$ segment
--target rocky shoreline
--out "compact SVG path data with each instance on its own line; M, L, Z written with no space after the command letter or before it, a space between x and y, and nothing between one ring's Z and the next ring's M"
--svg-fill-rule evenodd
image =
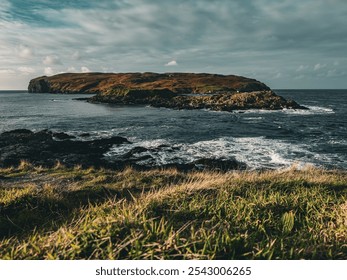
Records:
M154 91L147 91L142 96L138 94L138 90L130 90L126 89L126 94L98 94L86 100L92 103L105 103L127 105L149 105L155 107L162 107L174 109L186 109L190 110L195 109L207 109L217 111L227 111L231 112L235 110L261 109L270 110L295 109L308 109L305 107L300 105L292 100L287 100L277 95L272 91L263 91L227 93L192 95L177 95L172 92L163 90L158 93Z
M246 165L235 160L207 159L200 159L192 162L181 164L169 164L161 166L147 166L137 163L143 159L134 156L138 151L139 147L134 148L120 158L116 158L109 160L104 156L110 149L113 145L125 145L131 143L126 138L117 136L107 138L92 140L79 140L74 137L63 132L54 132L47 130L35 132L25 129L18 129L1 133L0 136L0 168L14 167L19 166L22 160L27 161L35 166L40 166L50 168L55 166L59 163L67 167L80 166L84 168L92 167L101 168L107 168L121 170L127 167L131 167L138 170L145 170L159 168L175 168L182 171L197 170L220 170L224 171L238 169L236 170L245 169ZM82 138L88 135L80 135ZM142 147L140 149L147 149Z

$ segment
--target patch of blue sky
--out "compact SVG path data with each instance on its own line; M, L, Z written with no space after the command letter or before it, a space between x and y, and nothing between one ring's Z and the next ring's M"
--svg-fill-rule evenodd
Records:
M67 26L72 24L71 23L67 23L64 18L60 19L56 17L49 17L49 13L47 11L61 10L70 8L71 9L85 9L90 8L95 5L96 1L92 1L76 0L72 1L66 0L50 1L52 0L9 0L8 3L9 3L8 8L5 12L5 19L9 21L15 21L27 24L33 26L37 27L41 26L55 28Z

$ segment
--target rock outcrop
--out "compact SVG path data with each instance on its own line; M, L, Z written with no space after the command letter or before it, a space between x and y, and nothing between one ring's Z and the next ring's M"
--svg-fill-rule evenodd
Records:
M33 132L25 129L18 129L0 134L0 167L4 167L15 166L19 164L21 160L26 160L36 165L51 167L55 165L58 161L67 166L81 165L86 167L91 166L105 166L109 163L103 159L103 154L109 150L114 145L128 143L127 139L120 137L114 137L106 139L102 139L89 141L76 141L66 140L74 138L64 133L55 133L45 130L37 132Z
M116 158L108 159L104 156L110 149L113 145L126 145L131 143L126 138L115 136L108 138L82 141L77 139L73 136L62 132L53 132L46 130L35 132L25 129L17 129L0 134L0 168L14 166L18 166L23 159L36 166L53 167L59 162L68 167L79 165L83 167L100 167L116 169L122 169L129 166L142 170L154 168L176 168L183 171L207 169L220 170L241 169L245 169L246 165L233 159L200 159L192 162L167 164L162 166L152 165L146 166L138 163L144 158L136 156L137 153L149 151L149 149L142 147L137 147L122 156Z
M277 110L285 108L302 109L307 109L298 104L294 101L287 100L277 95L266 85L256 80L239 76L229 75L181 73L166 73L162 74L152 73L120 73L116 74L94 73L73 74L68 73L48 77L44 76L31 80L28 89L29 93L82 93L97 94L88 101L93 102L111 103L128 105L137 104L150 105L156 107L163 107L179 109L200 109L204 108L213 110L226 111L250 109L262 109Z
M218 111L228 111L254 109L277 110L286 108L291 109L307 109L292 100L287 100L277 95L272 91L266 91L226 93L203 95L178 95L172 92L168 92L164 95L159 94L148 96L144 95L138 98L135 89L133 94L124 95L118 94L99 94L89 99L90 102L94 102L120 104L128 105L135 104L143 104L150 105L154 107L163 107L175 109L208 109ZM133 92L131 89L129 93Z

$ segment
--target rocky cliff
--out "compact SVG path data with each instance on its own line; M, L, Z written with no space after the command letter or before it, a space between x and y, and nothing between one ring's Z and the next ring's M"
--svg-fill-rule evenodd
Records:
M256 80L238 76L230 75L179 73L166 73L162 74L152 73L65 73L47 77L45 76L36 78L30 81L28 89L31 93L39 92L58 93L106 93L111 92L115 88L122 87L130 89L152 90L155 89L167 89L179 94L203 93L239 91L246 92L260 90L270 90L266 85Z
M154 73L81 73L78 74L66 73L48 77L45 76L36 78L30 81L28 89L29 93L82 93L97 94L89 101L122 104L140 104L180 109L199 109L204 108L208 109L230 111L238 109L272 109L295 108L305 108L293 101L288 101L281 97L276 95L268 86L254 79L232 75L181 73L166 73L162 74Z

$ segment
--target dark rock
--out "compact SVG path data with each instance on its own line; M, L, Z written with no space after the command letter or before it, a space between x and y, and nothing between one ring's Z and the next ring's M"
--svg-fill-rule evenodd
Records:
M194 161L193 163L197 168L206 169L219 170L223 171L230 170L242 170L246 169L247 165L243 163L239 162L235 159L214 159L205 158Z
M74 98L71 100L83 101L87 101L91 98L84 97L82 98Z
M17 135L24 134L32 134L34 133L30 130L26 129L14 129L16 130L7 131L2 133L2 135L15 135L19 134Z
M188 163L178 163L168 164L162 167L167 168L175 168L180 171L185 171L198 170L196 171L207 170L223 171L234 170L244 170L248 167L245 163L239 162L235 159L212 159L204 158Z
M88 137L92 135L89 133L82 133L78 135L81 137Z
M142 147L136 147L132 149L127 153L119 158L112 159L112 161L107 160L103 155L114 145L122 145L130 143L126 138L116 136L108 138L85 141L80 141L67 139L59 140L55 140L55 134L50 131L46 130L35 132L28 130L14 130L0 134L0 167L18 166L22 160L26 160L36 166L53 167L58 161L68 167L79 165L83 167L101 167L117 169L122 169L129 166L139 170L146 170L154 168L176 168L181 171L198 170L219 170L224 171L234 169L245 169L246 165L233 159L200 159L196 161L184 164L169 164L162 166L144 166L139 164L140 161L153 159L151 155L145 154L141 154L161 147L150 149ZM167 144L163 147L167 148ZM0 179L7 179L2 177Z
M38 93L36 92L43 93L47 93L51 92L49 81L47 76L43 76L30 81L28 88L28 92L31 93Z
M142 98L134 97L133 96L125 97L117 94L97 95L91 98L89 102L100 102L131 105L132 104L137 104L150 105L154 107L163 107L175 109L184 109L188 110L193 109L208 109L218 111L229 111L254 109L277 110L281 110L285 108L292 109L308 109L291 100L288 101L282 97L278 96L272 91L254 91L256 92L226 93L195 95L173 95L169 95L164 98L159 94L148 97L144 94Z
M144 147L137 147L133 148L128 152L122 156L123 158L128 159L132 157L136 154L142 153L148 151L148 149Z
M21 160L26 160L35 165L40 165L48 167L53 167L58 160L67 166L81 165L84 166L107 166L110 164L102 157L113 145L129 143L127 139L115 136L107 139L100 139L88 141L72 141L68 139L57 141L53 138L54 134L47 130L41 131L35 133L27 130L15 130L0 134L0 167L4 167L15 166L19 164Z
M64 133L65 132L61 132L57 133L55 133L51 134L54 135L52 136L60 140L74 139L77 137Z

